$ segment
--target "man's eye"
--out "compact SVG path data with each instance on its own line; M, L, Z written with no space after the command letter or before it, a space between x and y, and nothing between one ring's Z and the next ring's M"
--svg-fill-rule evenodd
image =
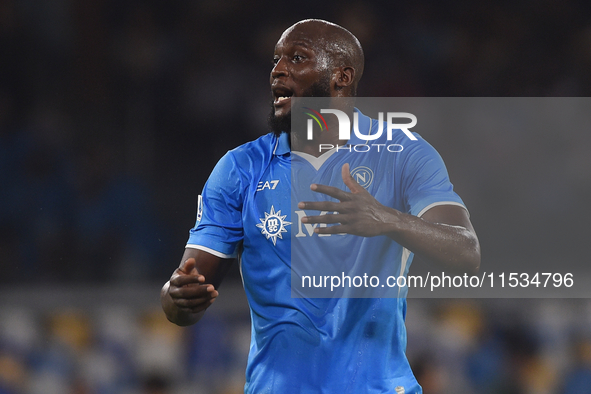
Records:
M303 57L300 55L294 55L293 58L294 61L298 62L303 60Z
M273 62L273 65L276 65L279 61L280 60L277 56L276 58L274 58L272 62Z

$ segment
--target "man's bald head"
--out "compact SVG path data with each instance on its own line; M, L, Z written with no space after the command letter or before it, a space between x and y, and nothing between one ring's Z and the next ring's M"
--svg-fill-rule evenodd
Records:
M338 67L350 67L354 69L354 75L353 82L351 86L353 95L355 95L357 89L357 85L363 73L364 65L364 54L360 43L356 37L346 29L336 24L324 20L316 19L307 19L296 23L285 31L281 38L293 35L300 36L307 39L315 48L319 54L324 56L320 64L326 69L332 69Z

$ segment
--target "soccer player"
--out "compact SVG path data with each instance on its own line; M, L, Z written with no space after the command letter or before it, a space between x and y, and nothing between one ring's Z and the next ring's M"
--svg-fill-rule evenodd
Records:
M241 272L252 318L252 339L246 374L245 393L421 393L422 389L414 377L406 357L405 298L291 298L291 233L297 230L300 222L315 230L297 240L327 239L331 242L360 242L364 250L384 250L389 258L385 263L405 275L415 253L444 266L470 272L477 271L480 263L480 247L462 200L454 193L442 160L433 148L420 138L402 152L386 157L385 163L397 167L376 176L372 187L358 184L350 173L354 164L351 157L337 152L318 152L318 143L343 145L334 126L311 142L290 135L292 97L354 97L364 66L363 51L357 39L346 28L321 20L303 20L287 29L276 44L270 80L274 101L270 121L273 132L230 151L218 162L199 197L196 225L191 231L181 264L161 290L162 305L168 320L182 326L195 324L218 296L218 288L232 261L240 255ZM317 178L311 169L310 194L332 197L325 202L305 194L295 208L291 203L291 168L304 168L307 162L319 173ZM359 128L368 126L370 134L378 123L359 113ZM318 211L335 212L330 215L319 215ZM352 137L348 144L361 143Z

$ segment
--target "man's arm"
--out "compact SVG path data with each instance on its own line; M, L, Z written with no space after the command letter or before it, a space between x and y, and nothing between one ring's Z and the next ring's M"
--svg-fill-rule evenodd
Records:
M161 303L168 320L180 326L185 326L193 324L200 320L206 310L215 300L219 294L217 289L234 259L223 259L198 249L186 248L179 267L175 270L170 279L163 287L161 291Z
M345 164L342 169L342 177L345 184L352 192L347 192L334 187L323 185L311 185L312 190L335 198L341 202L300 202L298 208L303 209L338 212L333 215L310 216L302 218L303 223L315 223L340 224L324 227L317 226L314 231L321 234L332 234L345 233L367 237L386 235L414 253L450 269L472 273L478 271L480 264L480 249L479 242L466 210L462 207L451 205L434 206L420 217L404 213L381 204L353 179L349 172L349 165Z
M453 205L442 205L433 207L423 214L421 218L408 214L404 214L398 211L394 213L394 220L386 225L385 233L400 244L420 256L452 270L473 273L478 271L481 259L479 240L469 219L468 212L464 208Z

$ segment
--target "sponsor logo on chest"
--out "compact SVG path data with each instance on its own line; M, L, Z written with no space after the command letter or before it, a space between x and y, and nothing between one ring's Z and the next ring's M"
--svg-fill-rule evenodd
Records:
M257 192L265 190L275 190L278 184L279 184L279 180L272 180L268 181L260 181L257 186L256 190Z
M264 211L264 217L259 217L260 223L256 223L256 227L260 229L260 233L263 235L275 245L278 239L284 239L283 234L288 232L288 227L293 223L286 220L287 215L283 215L281 210L276 211L273 204L269 211ZM333 234L317 234L314 230L318 227L327 227L326 223L303 223L302 218L309 216L320 216L330 214L337 214L337 212L319 211L313 211L307 212L303 210L295 210L292 217L297 219L297 227L291 231L297 231L294 236L297 238L311 237L315 236L322 237L329 237ZM363 187L367 189L372 183L374 179L374 174L372 170L365 166L359 166L350 171L353 178ZM266 180L258 182L256 191L261 192L267 190L275 190L279 184L279 180ZM344 234L334 234L337 235L346 235Z
M271 206L270 212L264 212L264 217L259 218L260 223L256 223L256 227L260 229L262 234L275 245L276 245L278 239L284 239L283 234L288 232L287 226L293 225L291 224L293 223L286 220L287 215L282 215L281 210L275 211L274 206ZM323 211L319 213L313 212L306 212L303 210L296 210L294 213L297 218L297 232L294 237L298 238L315 236L324 237L329 237L333 234L317 234L314 230L318 227L326 227L328 224L317 224L303 223L302 218L306 216L318 215L322 216L330 213L327 211ZM344 234L335 234L338 235L346 235Z

